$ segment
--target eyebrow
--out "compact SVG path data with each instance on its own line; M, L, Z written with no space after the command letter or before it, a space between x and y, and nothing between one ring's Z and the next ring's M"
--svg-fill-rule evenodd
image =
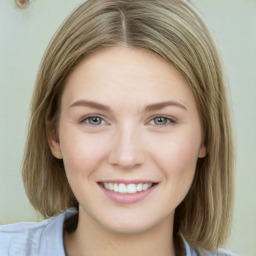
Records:
M79 100L77 101L72 104L71 104L70 108L75 107L79 107L77 106L84 107L88 107L100 110L109 111L111 111L110 107L93 101L81 100Z
M166 101L162 102L151 104L147 106L146 105L145 112L147 112L160 110L162 109L169 106L172 106L180 108L184 110L187 110L187 107L183 104L179 102L175 101Z
M171 106L177 107L183 109L183 110L187 110L186 106L183 104L179 102L175 101L163 101L165 102L154 103L146 106L144 110L144 112L150 112L160 110L166 107ZM110 107L100 103L92 101L83 100L79 100L71 104L70 108L75 107L88 107L100 110L107 111L111 112L111 108Z

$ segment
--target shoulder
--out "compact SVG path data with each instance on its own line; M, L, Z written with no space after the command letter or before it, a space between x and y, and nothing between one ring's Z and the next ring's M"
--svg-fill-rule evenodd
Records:
M221 256L239 256L239 255L235 253L225 249L219 249L215 252L216 253L212 255Z
M49 219L43 221L39 223L20 223L0 226L0 255L21 255L21 256L25 255L29 255L33 253L36 255L39 250L39 242L43 232L47 226L53 219Z
M225 249L217 249L219 250L211 251L201 251L199 252L199 256L239 256L239 255L235 253Z
M197 250L188 243L185 240L184 242L186 250L186 256L239 256L239 255L235 253L225 249L219 249L212 251L201 250Z
M0 256L12 256L17 255L22 256L53 255L65 255L64 251L63 242L63 224L65 219L69 212L65 212L55 217L36 223L20 223L0 226Z

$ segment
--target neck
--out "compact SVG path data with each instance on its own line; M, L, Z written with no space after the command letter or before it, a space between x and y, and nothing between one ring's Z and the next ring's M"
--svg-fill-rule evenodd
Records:
M175 252L173 238L173 218L169 217L151 228L142 232L129 234L123 233L118 233L111 230L107 229L88 216L80 214L77 228L75 232L71 233L65 233L64 240L66 252L68 256L78 255L83 256L102 256L100 255L111 256L145 255L150 256L156 255L167 256L175 256Z

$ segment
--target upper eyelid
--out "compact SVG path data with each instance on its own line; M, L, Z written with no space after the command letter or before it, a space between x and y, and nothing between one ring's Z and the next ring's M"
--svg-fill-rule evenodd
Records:
M149 119L148 117L146 123L148 123L152 121L154 119L160 117L166 118L166 119L170 120L171 123L178 123L178 119L172 116L168 115L161 114L157 114L157 115L150 116ZM98 117L102 119L105 123L110 123L109 117L108 119L105 115L104 115L96 113L95 114L91 114L85 115L79 119L79 122L83 122L84 121L88 118L93 117Z
M169 115L163 115L159 114L161 115L156 115L152 116L148 119L149 121L147 122L149 122L156 118L160 117L165 118L171 121L172 122L178 123L176 122L178 122L177 118L174 117Z
M91 115L86 115L79 119L79 122L83 122L87 119L89 118L98 117L102 119L105 123L109 123L105 120L107 119L103 116L98 114L89 114Z
M154 119L158 118L158 117L167 119L167 123L163 124L153 124L151 125L160 126L158 127L163 126L167 126L171 124L175 124L176 123L173 119L161 116L158 116L156 117L152 119L151 119L149 123L152 123L150 122L154 121Z

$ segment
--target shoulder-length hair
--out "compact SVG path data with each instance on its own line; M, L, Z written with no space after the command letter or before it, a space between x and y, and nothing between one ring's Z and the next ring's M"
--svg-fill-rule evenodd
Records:
M83 59L102 48L124 45L131 47L146 49L160 56L176 69L186 80L194 96L203 126L207 151L207 157L198 160L193 184L187 196L177 208L175 214L175 231L179 232L188 242L197 248L214 249L224 243L230 231L233 206L233 182L234 152L232 123L221 61L213 39L201 17L187 1L179 0L88 0L74 11L67 19L56 33L45 54L40 67L32 101L30 123L23 165L23 178L27 194L33 206L45 216L53 216L71 207L77 207L78 203L71 190L66 177L62 160L57 159L52 155L48 142L49 126L50 132L57 133L60 102L66 79Z

